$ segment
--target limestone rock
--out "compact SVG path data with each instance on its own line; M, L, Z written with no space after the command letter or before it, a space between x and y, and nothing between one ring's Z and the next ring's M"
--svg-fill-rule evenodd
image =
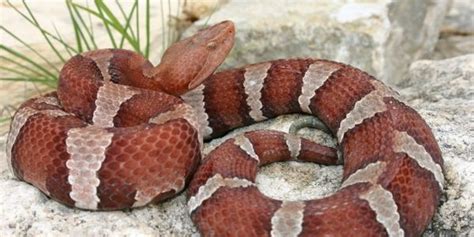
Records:
M439 40L436 45L435 50L431 58L440 59L449 58L466 54L470 54L474 53L474 3L470 0L453 0L447 15L442 26Z
M432 128L442 151L445 164L445 174L447 185L444 191L441 205L435 217L431 228L426 232L425 236L472 236L474 232L474 188L474 81L474 54L437 61L424 60L414 62L410 68L409 78L407 82L410 86L400 91L409 104L418 110Z
M289 3L285 0L259 1L250 2L233 0L219 8L211 17L208 24L213 24L226 19L234 21L237 27L236 42L234 49L226 61L224 67L233 67L266 60L293 57L313 57L330 59L350 64L360 68L391 84L396 84L402 81L411 62L431 52L437 40L439 29L448 5L448 0L432 1L342 1L320 1L302 0ZM184 35L189 35L196 31L198 27L194 27ZM201 26L208 20L204 19L197 22L196 26Z

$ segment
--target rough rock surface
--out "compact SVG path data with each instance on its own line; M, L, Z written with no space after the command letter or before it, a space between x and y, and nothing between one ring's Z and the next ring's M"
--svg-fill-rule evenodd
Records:
M432 225L431 229L426 235L443 234L447 236L474 236L474 230L474 107L474 54L437 61L422 60L413 63L410 67L409 79L406 83L406 88L400 91L409 104L419 111L431 126L442 150L445 163L445 176L448 184L444 191L444 198Z
M399 79L384 78L396 83L409 68L407 80L402 83L401 96L412 106L419 111L433 129L442 150L445 161L445 174L447 182L442 201L434 220L424 236L474 236L474 105L474 54L438 61L418 61L409 66L411 61L430 51L437 38L437 30L446 6L446 0L432 2L429 6L422 5L427 1L394 1L386 4L381 1L371 1L362 4L357 1L328 1L315 7L304 0L290 6L283 6L283 0L266 4L255 1L252 5L239 5L238 0L223 5L211 18L210 23L230 18L236 22L238 29L236 48L227 62L227 67L274 58L298 56L326 57L353 64L381 76L393 74ZM5 135L0 138L0 236L56 236L60 235L89 236L196 236L197 232L187 213L184 194L158 205L152 205L139 209L111 212L94 212L71 209L50 200L33 187L13 178L7 168L5 153ZM318 198L329 194L339 188L343 167L288 162L272 164L262 168L257 178L259 188L267 195L275 198L289 200ZM229 137L246 130L268 128L286 131L292 121L298 120L301 116L289 115L234 131L227 136L207 144L205 151ZM305 128L300 135L327 145L334 145L334 139L324 133ZM446 55L453 55L448 47ZM454 4L450 14L458 5ZM453 2L470 2L457 0Z
M212 24L227 19L234 21L237 27L236 43L234 49L226 62L225 66L242 65L272 59L292 57L314 57L330 59L351 64L369 72L379 78L392 84L396 84L402 81L411 62L422 57L431 52L438 38L438 33L448 5L448 0L432 1L349 1L342 0L332 1L327 0L316 3L310 0L300 0L290 4L285 0L263 1L248 2L235 0L221 6L219 10L213 13L209 21L205 18L194 25ZM196 27L186 33L190 34L195 31Z
M418 61L411 66L408 87L399 91L409 104L415 107L432 127L441 147L445 161L447 185L444 191L442 203L432 224L424 236L453 235L474 235L474 208L473 204L474 188L474 139L474 103L473 99L474 87L474 54L461 57L440 61ZM0 213L3 213L0 222L0 232L4 236L25 235L130 235L190 236L197 233L187 213L183 194L162 204L129 211L103 212L82 211L71 209L48 199L32 186L13 179L7 168L4 150L5 137L0 141L0 194ZM275 198L289 200L317 198L330 194L338 188L342 175L342 166L325 166L292 162L273 164L263 168L257 178L259 188L266 194ZM224 138L214 140L206 146L205 152L227 138L243 131L262 128L268 128L286 131L291 122L300 119L300 115L289 115L234 131ZM326 134L308 129L303 129L301 135L327 145L334 145L334 140Z
M467 54L474 53L474 3L470 0L453 0L447 15L441 28L440 37L433 54L430 58L437 59L443 59Z

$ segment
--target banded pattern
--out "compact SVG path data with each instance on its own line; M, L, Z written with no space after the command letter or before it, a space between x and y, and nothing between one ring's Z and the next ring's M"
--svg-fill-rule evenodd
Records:
M71 187L70 197L75 201L75 206L80 208L96 210L100 201L97 195L97 188L100 184L100 180L97 176L97 171L101 168L102 164L105 159L105 151L112 142L113 133L108 132L100 127L90 126L90 127L70 129L67 134L66 143L66 148L71 157L66 163L66 165L69 170L68 182L70 183Z
M305 203L300 201L294 202L283 201L280 208L275 212L271 220L272 226L271 236L280 237L295 237L299 235L302 231L303 215Z
M249 233L266 233L273 236L319 235L345 233L340 229L362 228L359 235L418 236L429 222L433 215L436 206L439 200L439 191L443 186L442 170L437 158L433 158L432 154L439 154L436 142L421 118L398 100L398 94L367 74L349 66L324 60L287 60L262 63L251 66L260 68L258 76L248 76L249 67L218 73L204 82L207 89L202 95L205 102L209 98L226 98L228 90L243 90L232 94L245 94L241 101L235 101L237 105L249 105L234 113L221 110L212 104L202 104L209 120L220 120L222 113L242 119L231 127L242 126L252 123L244 117L255 117L251 114L261 110L266 119L282 114L297 112L312 113L327 125L340 143L345 160L344 181L340 191L326 198L295 203L272 200L251 187L231 186L215 188L212 193L208 192L204 201L195 202L198 191L213 177L220 176L230 179L243 179L253 182L259 166L272 162L293 159L330 164L337 163L336 151L329 162L324 158L326 153L313 144L308 148L308 141L289 134L282 134L278 141L273 132L255 131L258 135L247 133L224 143L206 157L192 180L188 192L193 220L204 235L233 235L243 228ZM241 211L230 203L249 199L261 204L258 210L266 215L247 216L247 221L236 219L231 223L217 220L212 216L234 216ZM411 179L418 183L417 189L424 189L416 192L410 188L397 188L405 179ZM292 85L291 90L300 93L288 93L285 89L277 90L273 85L281 82L278 74L287 80L281 86ZM407 202L421 214L414 220L410 211L406 211ZM227 87L217 90L212 88L225 78ZM363 229L364 223L355 220L370 220L372 228ZM409 129L410 124L421 124L423 129ZM210 122L209 127L214 131L222 129ZM256 163L246 162L244 157L261 161ZM334 222L347 223L344 227L337 228ZM320 153L318 158L314 159L315 153L310 153L317 148ZM438 184L439 190L428 189L433 184ZM300 105L296 108L289 101L296 101ZM416 163L406 163L404 159L411 159ZM249 207L249 214L258 211ZM248 85L258 85L251 91ZM407 173L406 168L415 171ZM402 154L406 154L406 158L401 159ZM422 205L412 205L423 201ZM234 207L227 210L226 205ZM261 103L264 107L254 106ZM264 141L271 145L263 145ZM223 230L219 225L226 226Z
M204 96L203 92L205 85L201 85L196 88L182 95L181 97L185 102L187 104L191 106L195 111L197 118L197 122L199 123L200 131L201 129L200 134L202 134L204 138L209 138L209 137L213 132L212 128L209 126L208 115L205 110Z
M287 145L289 152L290 150L290 155L292 159L296 159L299 157L301 149L301 138L291 134L285 134L286 145Z
M343 66L336 64L332 65L322 61L317 61L310 65L308 69L305 73L303 79L303 85L301 89L301 95L297 98L303 112L310 113L312 112L309 106L312 98L314 97L314 94L335 71L339 70Z
M248 105L251 109L249 113L253 120L258 121L266 120L267 118L263 116L262 109L263 106L261 102L261 91L263 87L264 80L267 76L267 71L271 68L271 63L261 63L263 64L258 64L250 66L245 68L244 79L244 83L243 83L247 96L246 100Z
M107 82L111 80L111 76L109 72L109 67L114 54L112 50L101 50L99 51L92 51L83 53L82 56L92 59L96 64L102 76L103 80Z
M106 83L100 87L97 94L97 98L95 102L95 108L92 119L93 124L102 127L113 127L114 125L113 120L117 114L119 110L121 105L128 100L138 92L131 90L126 87L111 83Z
M174 96L162 93L116 84L106 78L98 78L109 71L106 67L118 67L112 63L106 62L113 50L101 50L74 57L66 64L61 72L59 94L54 93L25 102L15 115L10 131L7 146L10 166L17 177L36 186L47 195L67 205L90 210L110 210L141 206L168 198L182 190L199 162L202 137L199 133L200 127L193 109ZM91 64L88 57L94 57L95 64ZM95 96L88 95L95 91ZM90 87L86 91L83 87Z
M203 136L207 139L223 134L234 128L288 113L307 113L318 117L338 140L340 151L286 133L267 131L248 132L225 142L203 159L188 189L188 207L193 220L203 235L230 236L294 236L303 235L420 236L434 214L444 183L441 152L428 126L416 112L404 104L392 90L366 73L344 64L325 60L301 59L269 61L212 74L233 46L234 28L232 22L223 22L172 45L165 53L160 65L154 67L143 56L126 50L112 49L92 51L71 58L62 69L57 93L25 102L14 116L7 142L9 165L17 177L32 184L51 197L67 205L81 208L106 210L140 206L169 198L182 190L200 161ZM254 182L259 167L272 162L295 160L329 164L340 164L338 152L344 157L344 181L339 191L322 199L293 202L274 200L260 193Z

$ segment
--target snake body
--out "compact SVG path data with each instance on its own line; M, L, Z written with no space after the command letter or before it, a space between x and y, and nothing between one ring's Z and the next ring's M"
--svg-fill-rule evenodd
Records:
M7 152L12 169L18 178L32 184L49 196L67 205L88 209L118 209L140 206L171 197L189 185L187 192L189 212L200 232L206 236L420 236L436 211L444 184L442 155L431 130L418 113L403 103L396 92L366 73L350 66L332 61L311 59L291 59L265 62L211 74L232 47L233 25L229 22L223 22L179 43L168 50L159 66L154 67L141 56L126 50L98 50L75 56L63 66L57 92L26 101L15 114L7 142ZM236 128L288 113L305 113L317 116L337 139L344 162L343 182L339 191L322 199L295 201L274 200L262 194L254 184L258 167L272 162L294 160L331 164L339 163L335 149L319 145L291 134L264 130L244 133L223 143L201 160L202 140L216 137ZM175 67L176 61L185 65Z

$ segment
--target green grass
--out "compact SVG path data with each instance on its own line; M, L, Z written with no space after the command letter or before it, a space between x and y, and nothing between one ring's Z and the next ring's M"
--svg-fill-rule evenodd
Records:
M162 33L161 47L153 50L163 51L172 43L178 39L179 35L165 23L164 10L167 6L169 14L175 14L179 18L181 1L177 0L178 9L171 9L171 0L161 0L159 4L161 13L161 22L150 22L150 0L135 0L124 6L122 1L117 0L113 1L93 0L86 4L79 4L71 0L65 0L64 3L68 11L74 34L74 39L65 40L64 35L52 22L54 31L48 31L38 21L28 3L23 0L20 7L13 4L9 1L5 2L25 21L33 26L39 32L47 46L48 57L43 55L44 49L40 50L34 46L27 43L6 26L1 25L0 29L15 40L21 47L15 49L0 42L0 81L31 83L42 88L56 89L60 68L70 57L83 52L106 47L97 42L95 26L93 20L100 22L106 30L108 45L114 48L127 48L135 51L149 58L151 49L150 38L152 34ZM0 124L9 120L15 108L0 108ZM161 24L163 32L151 32L151 23Z
M17 50L0 43L0 59L4 62L0 66L0 80L38 83L48 87L55 88L61 66L71 57L82 52L102 48L96 40L95 30L92 19L97 18L105 27L110 44L114 48L129 48L143 55L147 58L150 56L150 38L151 34L150 9L150 0L136 0L126 9L119 0L111 1L95 0L90 4L82 5L70 0L64 2L68 11L74 32L74 40L70 41L65 40L60 30L55 27L54 32L48 31L39 23L29 5L23 0L21 10L9 1L6 3L27 22L40 32L50 51L54 53L54 57L46 57L37 50L15 34L12 30L0 25L0 30L16 40L25 50ZM168 11L172 13L171 0L160 0L161 22L153 22L157 24L162 24L163 30L161 52L179 36L165 23L164 8L168 6ZM32 54L39 60L29 59ZM145 24L144 28L140 29L141 22ZM112 7L112 3L116 5L115 11ZM180 14L179 7L175 14ZM182 5L179 0L178 6Z

